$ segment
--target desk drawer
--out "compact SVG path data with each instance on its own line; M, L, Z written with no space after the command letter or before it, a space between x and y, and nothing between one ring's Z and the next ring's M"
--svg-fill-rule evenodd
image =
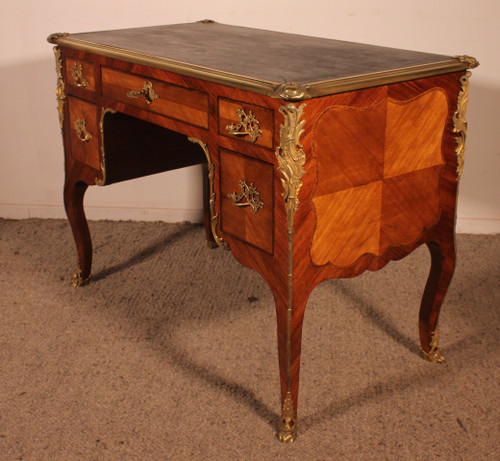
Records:
M208 128L208 94L146 77L102 67L102 92L104 97L119 101L135 107L182 121L204 128Z
M253 143L273 149L274 118L272 110L262 107L238 101L223 98L219 98L218 105L218 126L219 134L238 138L244 141Z
M221 229L235 237L267 252L273 255L274 229L274 169L273 165L251 157L227 150L220 149L220 185L221 207Z
M74 159L97 170L100 169L99 140L99 136L96 107L95 105L72 96L68 96L71 146L71 152Z
M94 64L91 62L68 57L66 60L66 81L71 85L82 88L89 91L95 91L95 81Z

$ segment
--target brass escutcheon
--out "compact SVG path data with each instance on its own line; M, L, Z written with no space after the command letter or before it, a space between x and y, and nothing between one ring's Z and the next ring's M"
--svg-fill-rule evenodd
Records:
M139 91L135 90L131 90L126 93L129 98L133 98L137 99L144 95L147 104L151 104L155 100L159 99L159 95L155 92L153 88L153 84L149 81L145 81L143 88Z
M89 84L88 80L84 77L83 72L83 68L81 64L80 63L76 63L72 66L71 71L71 72L74 82L74 84L79 87L83 87L84 88L88 86Z
M235 192L228 194L228 197L232 199L233 205L240 207L245 207L250 206L253 213L257 213L261 207L262 209L264 205L261 199L259 191L256 188L253 183L248 184L243 180L239 180L238 183L242 191L238 194ZM242 201L245 199L247 201Z
M240 121L226 126L226 130L233 136L249 136L249 140L252 142L256 142L259 137L263 132L260 128L258 119L255 116L250 110L247 115L243 109L236 109L236 115L240 116Z
M74 126L76 130L78 138L83 142L87 142L91 140L93 138L92 137L91 133L87 130L86 126L86 122L84 118L80 117L79 117L74 121Z

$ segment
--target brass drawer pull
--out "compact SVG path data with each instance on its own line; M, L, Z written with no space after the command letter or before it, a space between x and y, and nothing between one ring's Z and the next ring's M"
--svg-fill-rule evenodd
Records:
M131 90L127 92L127 97L136 99L142 96L146 97L145 98L147 103L150 104L155 100L159 99L159 95L154 91L152 83L146 80L143 87L140 91L135 90Z
M262 209L264 205L261 199L259 191L256 188L252 182L248 186L244 180L239 180L238 183L242 191L238 194L235 192L227 195L232 199L233 205L240 207L244 207L251 206L253 213L257 213L261 207ZM243 201L244 198L247 201Z
M84 77L83 73L83 69L82 65L78 63L74 63L71 69L71 73L74 81L74 84L79 87L83 87L84 88L88 86L89 84L88 80Z
M85 119L79 117L75 120L74 124L77 134L78 138L83 142L87 142L91 140L93 138L92 137L91 133L87 130L86 125Z
M259 121L250 110L247 115L243 109L236 110L236 115L240 116L240 121L226 126L226 130L232 135L237 136L249 136L249 140L252 142L256 142L258 138L262 133L259 125Z

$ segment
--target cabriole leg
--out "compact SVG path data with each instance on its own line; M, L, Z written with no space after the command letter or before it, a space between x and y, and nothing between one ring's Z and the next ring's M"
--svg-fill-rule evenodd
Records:
M78 259L76 271L72 282L74 286L83 286L89 282L91 272L92 256L92 243L83 205L84 197L88 185L79 181L75 182L70 179L65 181L64 192L64 200L66 213L71 227L77 250Z
M452 277L455 265L455 251L453 237L451 243L445 246L432 242L427 243L431 256L431 268L425 289L421 304L419 320L420 348L425 359L435 363L443 362L444 358L439 348L439 333L437 324L441 306Z

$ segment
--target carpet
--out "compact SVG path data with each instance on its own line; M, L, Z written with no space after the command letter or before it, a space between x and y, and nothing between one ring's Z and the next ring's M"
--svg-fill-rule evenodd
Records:
M430 460L496 460L500 458L499 331L500 295L500 235L457 235L457 267L440 316L440 344L446 359L443 365L425 362L418 353L417 312L431 261L425 247L375 273L365 273L357 278L325 281L314 290L306 308L303 338L298 437L292 445L283 445L275 439L279 415L279 383L273 294L258 274L238 264L229 251L206 249L203 228L196 224L94 221L89 223L94 243L94 264L91 284L78 288L71 287L76 255L68 222L64 220L0 220L0 460Z

